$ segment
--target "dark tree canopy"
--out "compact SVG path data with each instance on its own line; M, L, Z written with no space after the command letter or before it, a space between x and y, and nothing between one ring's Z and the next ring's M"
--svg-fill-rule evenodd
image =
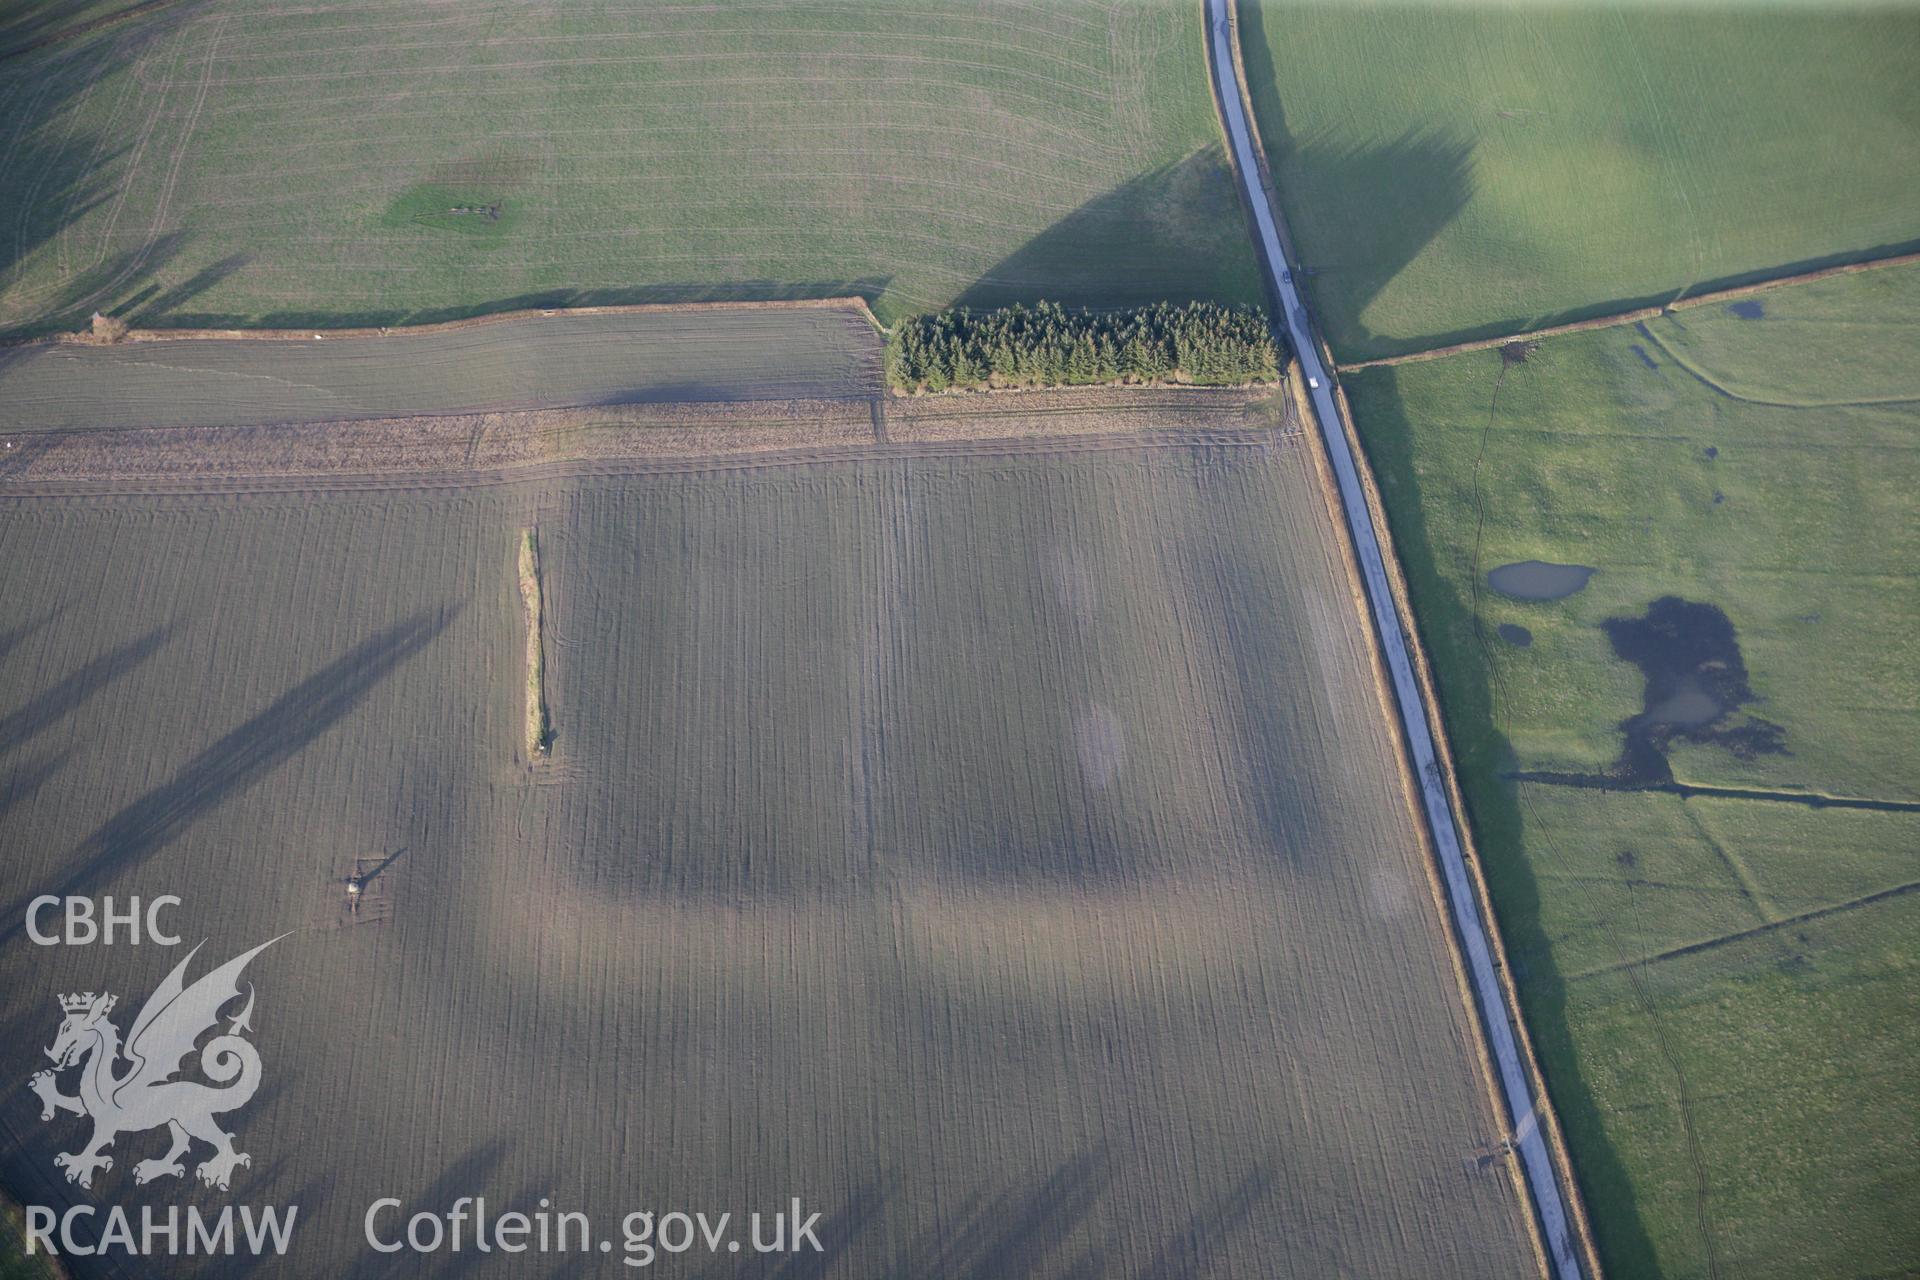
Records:
M965 309L905 319L894 328L887 347L888 380L896 389L933 391L1000 386L1031 387L1174 379L1207 385L1234 385L1279 378L1279 352L1264 314L1257 309L1204 303L1160 304L1116 312L1073 313L1053 302L975 313Z

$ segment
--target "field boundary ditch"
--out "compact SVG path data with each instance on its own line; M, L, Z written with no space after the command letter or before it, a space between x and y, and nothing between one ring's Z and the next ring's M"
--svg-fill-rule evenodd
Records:
M1780 917L1754 926L1676 946L1636 958L1629 958L1572 973L1566 976L1569 982L1586 980L1622 972L1629 973L1652 964L1702 953L1774 933L1786 929L1903 898L1920 889L1920 881L1911 881L1843 901Z
M1785 804L1814 809L1837 809L1897 813L1920 813L1920 801L1884 799L1878 797L1838 795L1815 791L1797 791L1698 784L1680 781L1658 782L1637 782L1603 774L1582 774L1539 771L1516 771L1503 774L1504 781L1630 794L1666 794L1686 799L1699 798L1746 801L1767 804Z
M1782 287L1805 284L1829 278L1920 263L1920 252L1909 252L1777 276L1740 285L1689 295L1677 296L1666 303L1644 306L1596 317L1496 336L1449 344L1391 356L1335 364L1340 372L1405 365L1576 333L1640 323L1682 310L1736 300ZM1893 402L1913 399L1905 396Z

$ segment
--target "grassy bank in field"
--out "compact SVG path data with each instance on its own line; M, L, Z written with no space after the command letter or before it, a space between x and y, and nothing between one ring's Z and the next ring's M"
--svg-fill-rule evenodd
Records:
M237 2L176 4L100 33L0 63L0 147L11 179L0 188L0 333L79 325L97 307L148 325L330 325L443 319L519 305L867 295L885 320L913 311L1050 298L1071 305L1131 305L1162 300L1258 301L1260 291L1221 151L1194 8L1167 0L1111 7L1072 1L1011 9L965 0L648 7L601 3L531 6L496 0L428 10L396 0L332 9Z
M1831 8L1620 5L1283 4L1241 3L1249 86L1285 213L1310 277L1305 281L1335 352L1346 360L1385 355L1668 299L1682 288L1920 242L1920 99L1911 70L1920 54L1920 13L1902 7Z
M1346 382L1407 571L1514 969L1606 1257L1615 1274L1748 1277L1899 1273L1920 1251L1920 1128L1910 1101L1920 1081L1920 1005L1914 998L1920 912L1920 626L1920 379L1913 366L1920 270L1905 268L1851 276L1542 343L1519 363L1494 350L1352 375ZM1585 590L1554 603L1508 599L1485 585L1488 568L1530 559L1597 567ZM1610 787L1658 782L1664 769L1675 782L1767 793L1776 799L1695 797ZM1815 794L1884 803L1882 808L1816 808L1793 801Z
M171 920L213 960L294 929L249 968L266 1087L229 1125L252 1156L234 1198L301 1205L300 1232L276 1276L386 1276L392 1265L361 1242L365 1209L379 1195L443 1212L457 1195L586 1212L607 1237L632 1209L819 1210L825 1252L790 1264L794 1275L1253 1277L1537 1275L1513 1178L1341 562L1337 534L1302 438L1247 430L1243 398L1226 397L1221 433L1087 452L889 445L883 458L470 488L0 500L0 911L40 892L183 897ZM34 947L0 933L0 1078L26 1080L58 1021L57 989L115 990L131 1009L178 957L163 947ZM38 1203L176 1204L176 1187L130 1180L149 1138L129 1135L90 1194L68 1187L50 1162L82 1126L42 1124L31 1092L0 1092L0 1177ZM537 522L550 754L529 768L520 549ZM984 396L913 402L930 415L1019 411ZM580 1275L579 1256L518 1259L512 1275ZM699 1253L658 1263L668 1276L731 1271ZM202 1277L247 1274L246 1258L194 1269ZM358 913L346 912L344 882L367 875Z
M526 746L529 758L536 758L547 751L551 732L550 720L546 703L543 640L543 607L536 530L530 528L523 531L518 558L518 581L525 614L525 689L526 701L525 722Z

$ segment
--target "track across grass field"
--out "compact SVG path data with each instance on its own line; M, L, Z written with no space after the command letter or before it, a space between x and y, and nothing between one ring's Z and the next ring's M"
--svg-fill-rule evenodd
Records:
M1920 573L1920 380L1914 375L1920 266L1845 275L1618 327L1344 376L1411 587L1517 981L1608 1266L1614 1274L1743 1277L1900 1273L1920 1251L1920 1129L1909 1101L1920 1082L1920 1007L1914 998L1920 899ZM1510 598L1486 581L1491 568L1533 561L1595 568L1581 589L1554 601ZM1681 797L1673 784L1741 793Z
M1526 1276L1539 1265L1364 640L1327 498L1300 435L1250 424L1248 393L1150 391L904 399L889 438L839 461L687 456L676 471L354 491L318 478L294 492L0 496L0 840L0 904L40 890L183 895L179 927L225 953L296 928L256 963L256 1037L273 1083L242 1119L248 1200L302 1205L301 1238L277 1275L386 1275L360 1224L376 1195L441 1210L459 1193L587 1211L606 1233L631 1208L820 1209L823 1275ZM0 1073L25 1076L72 960L1 937ZM0 1174L39 1203L65 1202L49 1156L64 1139L20 1089L0 1096ZM528 760L522 546L537 527L551 754ZM1068 438L986 439L1137 396L1143 408L1096 452ZM144 991L174 957L145 947L102 963L92 986ZM165 1203L169 1190L133 1186L122 1162L94 1190L123 1204ZM369 861L382 868L361 914L346 911L341 884ZM756 404L689 408L708 419L779 413ZM573 1274L555 1257L524 1274Z
M1920 58L1920 11L1898 5L1858 7L1327 3L1241 5L1250 94L1318 318L1341 361L1383 356L1668 301L1684 290L1920 247L1920 101L1912 70Z
M441 7L382 0L312 8L260 0L183 0L159 10L0 63L0 333L77 327L97 308L145 325L323 327L429 321L525 306L865 295L885 320L911 311L1048 298L1079 307L1190 299L1255 302L1260 285L1234 213L1192 9L1176 2L1015 4L819 0L731 5L524 4L495 0Z

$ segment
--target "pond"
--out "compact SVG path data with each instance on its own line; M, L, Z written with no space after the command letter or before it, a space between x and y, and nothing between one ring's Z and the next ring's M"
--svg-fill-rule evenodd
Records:
M1616 656L1638 667L1644 679L1642 710L1619 723L1623 736L1622 755L1612 770L1614 777L1633 785L1663 784L1675 781L1667 755L1674 740L1721 746L1742 760L1786 752L1783 727L1741 710L1756 700L1733 623L1718 606L1667 596L1651 601L1642 617L1612 617L1600 624Z
M1559 600L1579 592L1596 571L1594 567L1529 560L1502 565L1488 572L1487 580L1495 590L1514 598L1533 601Z

